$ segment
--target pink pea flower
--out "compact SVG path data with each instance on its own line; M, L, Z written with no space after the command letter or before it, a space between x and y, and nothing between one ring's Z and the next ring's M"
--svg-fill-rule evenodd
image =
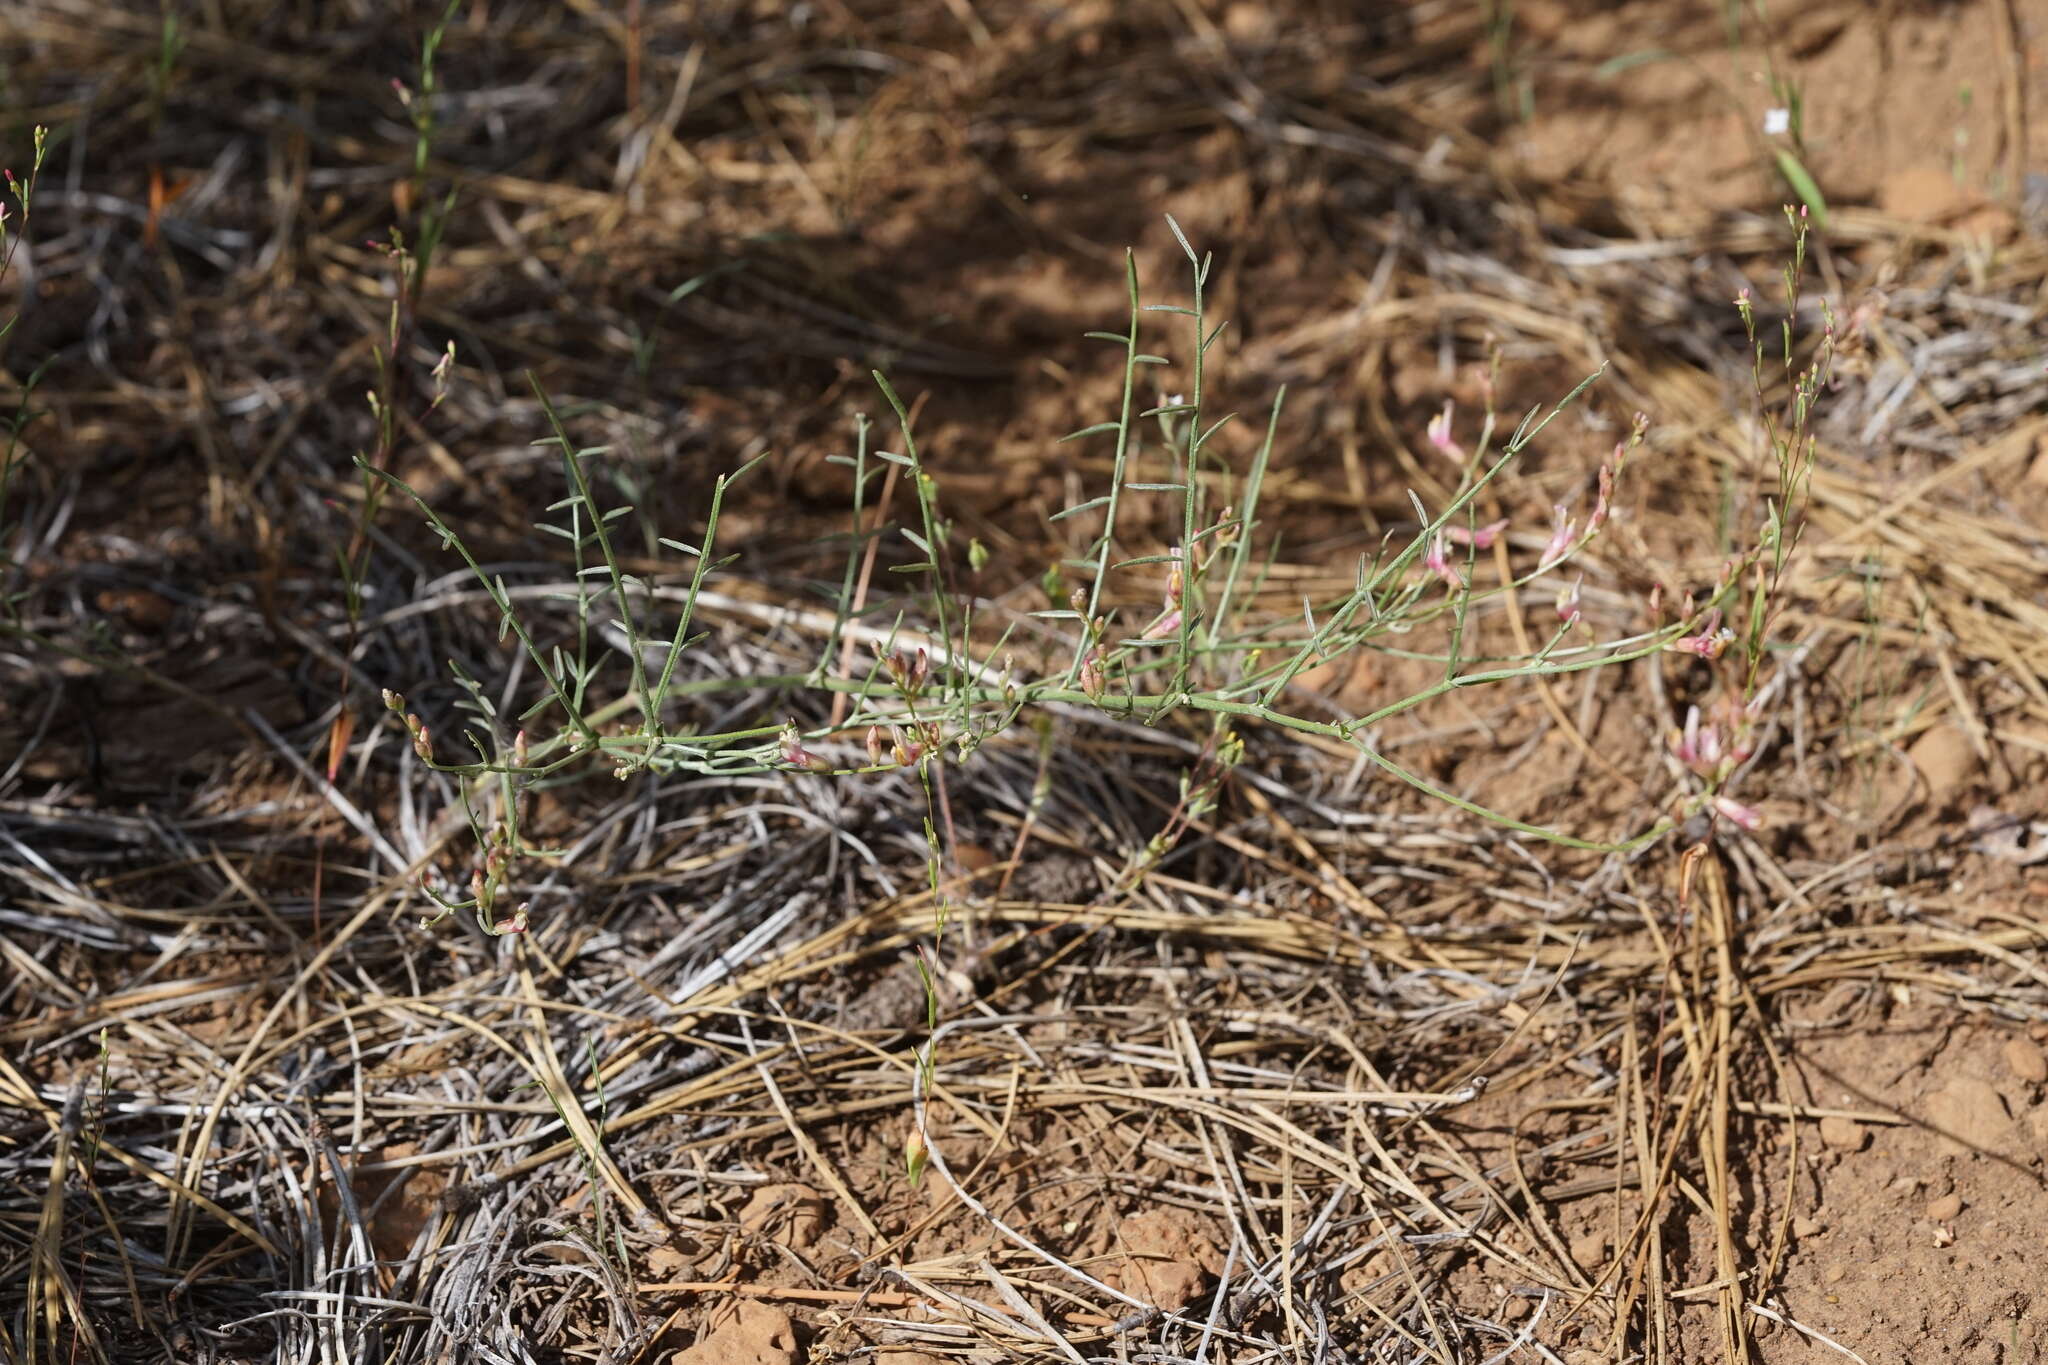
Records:
M1702 725L1700 709L1696 705L1689 707L1683 731L1674 732L1672 740L1673 753L1685 764L1703 775L1711 774L1719 769L1728 752L1727 737L1721 725L1713 723Z
M817 772L829 772L832 765L826 760L806 750L793 726L784 733L781 752L782 759L789 767Z
M1464 588L1464 580L1458 571L1449 563L1446 539L1441 533L1431 538L1423 556L1423 566L1454 590Z
M1746 762L1755 752L1757 739L1755 726L1769 698L1761 692L1744 704L1733 695L1724 693L1715 708L1717 723L1728 736L1728 757L1737 765Z
M1671 745L1674 755L1689 766L1697 766L1699 757L1698 743L1700 715L1699 708L1695 705L1689 707L1685 724L1682 730L1673 732Z
M1446 527L1445 534L1453 544L1481 549L1490 548L1501 533L1509 524L1506 517L1482 527L1468 528L1460 526Z
M1671 642L1670 648L1676 652L1689 653L1705 660L1717 660L1734 640L1734 631L1720 626L1721 610L1717 608L1708 613L1699 634L1679 638Z
M1163 615L1144 631L1142 638L1149 639L1161 638L1177 633L1181 625L1183 614L1181 610L1175 609Z
M1431 418L1427 427L1427 439L1432 446L1448 458L1459 463L1464 463L1467 454L1451 437L1451 422L1455 404L1447 400L1441 413Z
M891 749L891 755L898 766L908 768L917 763L923 754L925 746L915 738L906 739L892 726L893 743Z
M1726 818L1744 830L1753 832L1761 828L1763 821L1761 813L1752 807L1741 804L1728 797L1718 795L1712 798L1712 807L1717 814Z
M1553 509L1554 525L1553 533L1539 560L1538 571L1546 569L1562 560L1572 545L1577 520L1568 517L1568 509L1562 504L1556 504Z

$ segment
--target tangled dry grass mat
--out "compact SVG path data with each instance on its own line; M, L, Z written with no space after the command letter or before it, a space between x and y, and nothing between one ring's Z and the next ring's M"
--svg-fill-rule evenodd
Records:
M2048 471L2043 21L2025 4L1453 3L782 3L116 4L38 0L3 15L7 163L25 174L34 126L52 130L27 222L11 200L4 376L13 428L0 529L0 1313L10 1362L1058 1361L2005 1361L2036 1358L2048 1004L2041 795L2048 765ZM1473 654L1531 655L1567 605L1606 640L1652 632L1711 595L1770 508L1797 505L1803 534L1770 591L1739 770L1717 767L1713 662L1679 652L1435 697L1356 734L1349 723L1443 678L1446 617L1346 655L1304 654L1277 699L1311 726L1217 725L1217 711L1104 709L1071 650L1070 592L1136 645L1179 606L1167 569L1256 530L1235 608L1276 641L1312 636L1371 564L1414 550L1390 589L1486 594L1455 622ZM547 667L506 646L493 583L541 639L627 666L620 603L695 611L668 720L691 735L759 731L750 769L567 770L525 794L524 836L554 853L490 871L525 919L420 921L468 886L494 796L448 771L472 705L516 717ZM1174 300L1189 270L1168 215L1211 267L1207 410L1239 410L1198 480L1160 464L1104 530L1114 451L1058 437L1117 414L1124 364L1125 247L1149 299ZM1020 668L1078 683L961 762L899 728L868 763L847 693L749 680L869 676L892 641L946 673L1005 642ZM1733 300L1747 288L1771 343L1800 199L1813 229L1795 349L1833 348L1807 481L1784 488L1761 419L1792 396L1754 357ZM872 369L904 396L973 629L914 622L918 479L893 466L849 522L857 418L903 449ZM576 546L534 531L564 497L563 451L590 447L588 509L635 505L608 552L642 595L578 597ZM1635 412L1650 425L1571 581L1529 581L1560 503L1582 520ZM1445 453L1601 375L1476 496ZM1460 495L1497 536L1433 567L1423 527ZM1174 368L1141 374L1141 407L1192 392L1177 315L1152 316ZM717 476L760 456L721 504L715 573L643 530L699 544ZM487 570L467 569L357 457L416 489ZM1610 844L1669 815L1675 827L1626 853L1557 848L1531 825ZM1224 514L1268 447L1254 528ZM1505 826L1394 780L1360 746L1369 750ZM427 739L378 703L402 690ZM629 705L614 672L588 706Z

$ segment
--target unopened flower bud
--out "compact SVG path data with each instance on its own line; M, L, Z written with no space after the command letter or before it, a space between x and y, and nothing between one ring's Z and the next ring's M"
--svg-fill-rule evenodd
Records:
M919 1184L929 1157L929 1149L921 1130L913 1128L905 1141L904 1156L907 1177L914 1188Z
M1092 698L1099 697L1105 689L1105 678L1097 657L1098 651L1091 650L1082 662L1079 678L1083 691Z
M1218 529L1215 535L1215 545L1226 549L1233 544L1240 529L1236 522L1235 508L1227 506L1218 515L1216 523Z
M1601 528L1608 516L1610 509L1610 503L1615 484L1616 462L1611 460L1603 464L1599 472L1599 482L1595 508L1587 522L1587 535L1591 536Z
M1579 616L1583 578L1582 573L1575 580L1568 592L1559 598L1556 605L1557 616L1562 621L1569 622Z

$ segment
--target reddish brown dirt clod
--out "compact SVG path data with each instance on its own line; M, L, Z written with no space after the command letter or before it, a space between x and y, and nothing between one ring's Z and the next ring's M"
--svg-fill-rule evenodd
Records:
M2009 1154L2016 1141L2012 1123L2000 1093L1985 1081L1963 1078L1952 1081L1928 1101L1927 1118L1942 1137L1942 1150L1949 1155L1988 1154Z
M1863 1125L1853 1120L1837 1116L1829 1116L1820 1120L1820 1136L1824 1145L1830 1148L1845 1151L1860 1151L1868 1140L1868 1133Z
M739 1222L744 1230L762 1235L800 1251L813 1247L823 1229L826 1212L825 1202L816 1191L807 1186L793 1183L778 1183L757 1187L739 1213Z
M1177 1311L1195 1299L1221 1270L1224 1258L1202 1220L1190 1212L1173 1207L1143 1212L1124 1219L1118 1226L1118 1246L1125 1255L1112 1272L1118 1287L1167 1311Z
M1978 771L1980 764L1979 756L1969 736L1955 725L1937 725L1926 732L1911 747L1908 755L1927 787L1926 800L1931 809L1946 808L1958 792L1966 788Z
M799 1358L794 1323L787 1313L765 1304L741 1299L731 1317L715 1322L710 1331L692 1346L669 1357L668 1365L792 1365Z
M2006 1068L2017 1078L2025 1082L2038 1084L2048 1080L2048 1056L2039 1045L2027 1039L2015 1037L2007 1040L2002 1050Z

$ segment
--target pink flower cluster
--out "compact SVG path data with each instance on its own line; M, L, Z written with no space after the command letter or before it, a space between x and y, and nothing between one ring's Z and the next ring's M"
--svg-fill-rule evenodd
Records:
M1717 783L1751 757L1755 748L1753 718L1747 708L1732 704L1732 699L1725 696L1714 707L1712 716L1704 720L1698 705L1689 706L1684 728L1672 731L1669 740L1673 754L1690 769Z
M1689 707L1683 728L1671 730L1667 741L1674 756L1710 784L1718 785L1729 779L1755 752L1756 702L1744 707L1731 693L1724 693L1705 717L1697 705ZM1709 807L1718 815L1751 832L1761 827L1763 817L1757 810L1718 793L1709 799Z

